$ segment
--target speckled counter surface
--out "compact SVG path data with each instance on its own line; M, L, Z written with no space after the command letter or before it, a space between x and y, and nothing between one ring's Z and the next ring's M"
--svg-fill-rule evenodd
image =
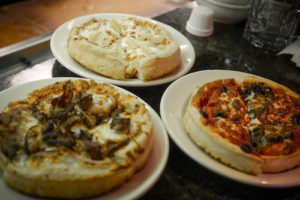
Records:
M191 8L180 8L174 11L158 17L156 19L170 25L178 30L186 36L191 42L194 47L196 54L195 64L190 73L202 70L221 69L246 72L267 78L282 84L300 93L300 68L290 61L290 56L286 55L277 56L273 53L269 53L263 50L255 48L246 40L242 36L245 22L235 25L227 25L218 23L214 23L214 32L212 36L205 38L197 37L190 34L185 30L185 25L191 11ZM200 199L225 200L247 199L251 200L256 199L296 199L300 199L300 187L280 189L261 188L240 183L221 176L199 165L183 153L170 138L170 153L168 163L164 173L152 189L140 199ZM160 97L163 93L169 84L148 88L127 88L147 101L159 113L159 109Z
M205 38L196 37L186 32L185 25L191 11L190 7L183 7L154 18L175 28L186 36L194 46L196 54L196 61L190 73L202 70L215 69L222 69L246 72L262 76L282 84L299 93L300 93L300 68L290 61L290 56L285 55L277 56L273 53L269 53L254 47L247 42L242 36L244 24L230 25L215 23L215 29L212 36ZM222 199L230 200L243 199L300 199L300 187L271 189L252 186L237 182L217 174L202 166L195 162L178 148L174 142L170 139L170 150L169 159L164 172L160 178L156 183L141 199L145 200L150 199L211 199L215 200ZM2 72L6 69L0 69L0 89L2 90L29 80L38 71L44 74L43 78L59 77L64 76L77 76L60 65L53 57L49 49L44 52L43 60L29 60L32 58L23 58L21 65L13 66L6 73ZM134 93L143 99L153 107L158 114L161 97L170 83L162 85L150 87L136 88L124 88Z

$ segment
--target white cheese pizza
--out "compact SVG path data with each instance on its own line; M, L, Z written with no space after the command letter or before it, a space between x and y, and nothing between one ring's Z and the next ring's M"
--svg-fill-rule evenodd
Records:
M25 99L12 102L0 112L0 166L3 173L3 179L9 186L19 191L36 196L62 198L84 198L99 195L120 186L132 177L136 171L143 167L151 153L153 140L152 134L153 124L149 112L144 105L138 98L123 92L115 87L104 83L97 83L93 80L74 79L66 81L57 82L32 92Z
M125 17L119 20L115 19L101 19L93 18L75 25L71 30L67 41L69 54L78 62L84 66L102 75L115 79L122 80L132 78L137 78L143 81L152 80L174 71L177 67L181 65L181 54L179 46L172 38L166 29L157 24L153 23L149 20L143 20L133 17Z

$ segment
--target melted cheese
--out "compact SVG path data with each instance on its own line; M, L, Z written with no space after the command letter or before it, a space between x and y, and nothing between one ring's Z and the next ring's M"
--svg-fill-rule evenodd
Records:
M251 94L248 96L247 97L245 100L256 101L254 100L255 94L255 92L251 90Z
M255 118L254 119L250 119L252 120L248 123L251 124L258 124L258 125L262 123L258 120L260 119Z
M30 128L39 124L39 121L33 116L29 113L27 112L28 113L24 114L24 119L20 125L19 123L19 129L20 131L25 133L28 132L28 131Z
M124 134L117 133L116 131L110 128L110 125L111 121L108 123L106 123L91 130L89 131L93 134L93 138L92 140L101 144L105 144L109 142L109 141L120 142L128 137Z
M86 38L90 41L104 48L108 47L113 50L117 51L122 58L123 62L128 61L132 61L137 58L144 57L157 53L163 49L168 43L168 39L164 37L160 34L162 30L156 25L149 22L138 21L137 19L128 18L124 18L119 21L113 20L115 19L110 20L100 21L94 21L85 26L81 28L78 34L80 36Z
M60 165L73 163L74 155L90 160L98 162L99 157L93 158L85 148L89 143L94 142L100 144L101 152L111 148L111 143L114 142L118 145L145 132L151 134L152 122L148 113L144 106L139 102L137 98L128 94L124 94L110 86L105 84L100 84L96 87L93 82L88 85L83 81L78 83L74 81L73 85L65 83L61 87L73 92L70 96L73 102L65 101L68 103L75 104L75 106L58 107L60 105L51 105L52 98L62 97L63 91L52 96L48 93L42 90L38 91L44 99L39 99L37 110L33 113L31 109L22 109L18 108L17 112L11 112L14 117L8 125L16 133L19 146L16 150L17 154L14 158L17 164L39 168L42 165L46 166L50 164ZM121 133L111 128L111 126L114 110L118 108L122 110L119 117L130 118L129 133ZM40 121L35 112L39 112L50 113L49 118L44 118ZM103 120L90 125L86 120L87 116L91 118L92 124L99 116ZM62 152L67 149L66 154L62 155L56 152ZM80 90L83 90L83 95L77 95ZM85 103L86 107L81 105L81 99ZM36 159L35 155L39 156L46 155ZM89 96L92 95L92 104ZM31 104L36 105L31 99ZM107 157L104 157L102 161L104 162ZM66 112L66 108L69 109L73 109ZM43 96L43 91L47 94ZM51 106L46 106L47 102ZM42 153L39 155L34 153ZM53 127L47 128L51 125Z
M94 108L98 110L98 112L103 113L110 113L112 109L113 109L116 104L116 101L113 96L112 96L108 94L93 94L93 102Z

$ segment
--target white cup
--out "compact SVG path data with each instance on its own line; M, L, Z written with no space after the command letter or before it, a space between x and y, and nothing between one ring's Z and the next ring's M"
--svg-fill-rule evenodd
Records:
M188 20L186 26L186 30L190 33L197 36L205 36L203 37L209 36L212 34L213 30L213 10L205 6L200 6L198 5L194 7Z

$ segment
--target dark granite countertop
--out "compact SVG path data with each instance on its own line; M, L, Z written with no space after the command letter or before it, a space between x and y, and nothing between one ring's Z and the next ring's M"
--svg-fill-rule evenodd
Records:
M196 58L195 63L190 73L202 70L222 69L246 72L264 77L282 84L300 93L300 69L290 60L290 55L282 55L278 56L274 53L272 53L253 47L247 40L242 37L245 22L234 25L227 25L218 23L214 23L214 31L212 36L208 37L197 37L190 34L185 30L185 25L191 11L191 8L179 8L179 9L158 17L156 19L170 25L178 30L182 33L191 41L196 53ZM220 199L224 200L249 199L271 199L300 199L300 187L280 189L261 188L256 186L252 186L237 182L221 176L199 165L183 153L170 138L170 153L168 163L165 171L157 183L142 199L211 199L216 200ZM159 114L159 109L160 97L163 93L169 84L148 88L126 88L146 100Z
M244 22L234 25L227 25L218 23L214 23L214 32L212 36L203 38L194 36L188 33L185 29L185 25L191 11L190 6L186 6L154 18L173 27L174 27L188 38L194 47L196 54L195 64L189 73L202 70L215 69L219 69L232 70L246 72L267 78L282 84L299 93L300 93L300 68L290 61L291 56L285 55L275 56L277 55L254 47L246 40L242 36L243 29L245 24ZM182 152L170 138L170 153L168 162L164 172L158 181L141 199L211 199L215 200L258 199L292 199L300 199L300 187L296 187L280 189L262 188L256 186L252 186L237 182L219 175L200 165ZM39 53L44 56L35 55L35 59L26 56L21 59L21 64L14 65L0 68L0 90L16 85L34 78L34 74L39 73L44 73L43 78L70 76L78 76L69 71L56 61L53 57L50 50L48 49ZM171 83L150 87L123 87L134 93L143 99L154 108L154 110L159 114L159 107L161 98L165 90Z

